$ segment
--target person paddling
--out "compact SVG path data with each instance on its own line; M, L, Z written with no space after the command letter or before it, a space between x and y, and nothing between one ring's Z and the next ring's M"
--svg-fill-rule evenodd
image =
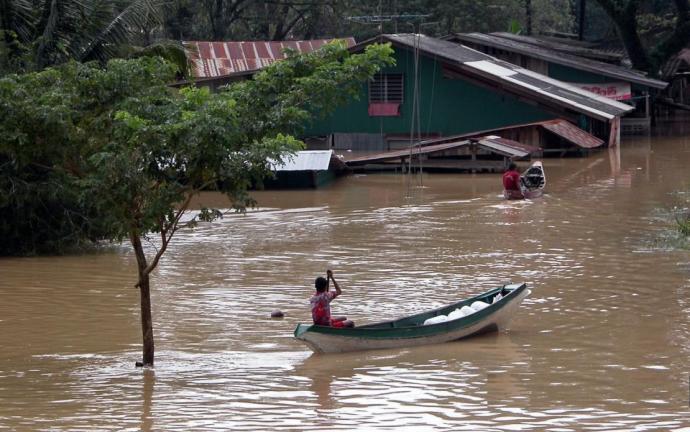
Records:
M513 162L510 162L508 169L503 175L503 179L504 195L506 199L523 199L524 197L521 191L520 186L520 178L521 176L517 169L517 165Z
M327 278L317 277L315 281L315 285L316 291L310 299L313 322L317 325L336 327L340 328L345 327L354 327L354 323L345 317L331 318L330 302L343 293L337 281L334 279L332 270L327 270ZM332 281L335 288L335 292L329 292L329 281Z

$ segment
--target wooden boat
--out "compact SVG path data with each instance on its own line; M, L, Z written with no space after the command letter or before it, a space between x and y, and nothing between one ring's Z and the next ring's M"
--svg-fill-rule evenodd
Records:
M542 162L536 161L521 175L520 182L520 188L524 198L531 199L541 197L546 183L545 173L543 167Z
M315 352L329 353L418 346L448 342L476 335L506 328L522 301L530 292L525 283L505 285L471 298L434 310L394 320L350 328L336 328L325 326L298 324L293 335L305 343ZM424 326L425 320L441 315L446 315L458 308L470 305L477 301L481 301L490 304L483 309L458 319ZM502 298L492 302L500 293Z
M546 178L542 163L540 161L536 161L524 172L521 174L520 181L520 191L514 190L504 190L504 197L510 200L525 199L532 199L541 197L546 183Z

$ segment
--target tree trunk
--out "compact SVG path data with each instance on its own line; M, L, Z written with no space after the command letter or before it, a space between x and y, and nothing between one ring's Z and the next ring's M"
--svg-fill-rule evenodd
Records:
M651 72L651 66L649 58L639 36L637 28L636 15L633 13L619 18L616 22L618 30L631 62L635 69Z
M143 362L144 366L154 366L154 341L151 309L149 276L147 274L140 283L141 319L143 342Z
M636 18L638 5L640 0L630 0L625 4L621 4L612 0L596 0L615 24L617 31L634 68L645 71L650 72L651 66L649 57L639 37Z
M151 367L154 365L154 341L152 319L150 293L150 280L149 275L146 271L147 265L147 261L140 238L135 231L130 234L130 240L134 249L137 261L139 280L137 285L140 291L140 308L143 343L143 365Z

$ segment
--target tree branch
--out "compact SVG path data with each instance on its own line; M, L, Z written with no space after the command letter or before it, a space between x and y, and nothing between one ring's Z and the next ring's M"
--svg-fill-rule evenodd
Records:
M654 47L650 56L657 72L659 68L687 45L690 38L690 2L687 0L674 0L677 10L677 20L673 33Z
M173 219L166 228L162 227L161 231L162 245L149 265L143 270L147 276L157 266L160 259L166 250L170 241L178 229L178 225L181 217L185 213L194 194L195 193L189 193L183 203L178 210Z

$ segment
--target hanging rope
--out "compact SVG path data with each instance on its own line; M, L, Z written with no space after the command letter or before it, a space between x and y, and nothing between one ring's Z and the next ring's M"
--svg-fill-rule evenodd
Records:
M408 171L407 181L409 190L410 184L410 178L413 166L413 154L415 133L415 126L418 115L418 89L419 81L418 77L419 73L419 35L415 32L413 43L413 58L414 64L413 91L412 95L413 99L411 115L409 152Z

